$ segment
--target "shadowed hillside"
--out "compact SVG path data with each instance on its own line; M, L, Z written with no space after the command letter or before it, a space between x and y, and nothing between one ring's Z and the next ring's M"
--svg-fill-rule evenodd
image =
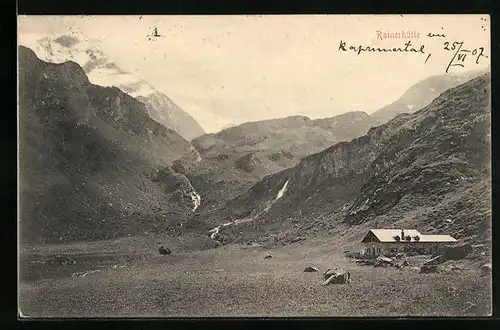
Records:
M20 221L21 237L27 241L63 241L81 239L89 240L168 230L187 217L194 207L192 195L196 194L190 184L182 184L185 180L176 176L168 166L177 158L196 159L200 156L178 133L161 125L150 118L144 105L117 88L106 88L90 84L82 68L74 62L55 64L43 62L28 48L21 46L19 50L19 122L20 140L19 144L20 184Z

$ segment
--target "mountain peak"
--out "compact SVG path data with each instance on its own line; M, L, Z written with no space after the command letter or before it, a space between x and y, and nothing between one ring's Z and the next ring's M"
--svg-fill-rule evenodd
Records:
M382 125L398 115L402 113L412 113L423 108L429 104L442 93L467 81L480 74L478 73L480 72L473 71L460 74L443 74L431 76L423 80L418 82L408 89L398 100L374 112L371 115L374 120L376 125Z
M64 63L71 61L79 64L83 69L91 83L102 86L113 86L130 95L137 98L147 106L149 116L154 120L167 128L176 130L180 135L189 140L205 133L203 129L196 120L165 95L148 83L135 75L122 69L101 50L98 43L88 39L65 35L40 38L30 45L41 60L53 63ZM66 64L69 71L77 74L78 69L72 64Z

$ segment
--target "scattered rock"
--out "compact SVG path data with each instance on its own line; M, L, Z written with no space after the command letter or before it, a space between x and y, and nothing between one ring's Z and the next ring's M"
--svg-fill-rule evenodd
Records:
M445 256L443 255L439 255L432 258L423 264L426 265L435 265L440 264L446 261L447 260Z
M112 268L113 269L115 270L119 268L124 268L127 266L125 265L120 265L116 264L118 265L113 265Z
M72 274L71 277L84 277L91 274L99 272L101 272L101 270L97 269L98 270L94 270L85 272L77 272Z
M291 243L295 243L306 239L302 237L296 237L294 238L289 242Z
M462 269L456 266L457 265L453 265L448 269L451 271L461 271Z
M347 284L351 283L351 278L350 273L345 271L341 269L337 269L333 270L329 269L323 273L323 277L325 281L324 280L323 285L334 284Z
M420 269L420 273L424 274L431 273L437 273L438 271L438 266L436 265L423 265Z
M484 276L491 275L492 269L492 265L489 263L481 266L480 269L481 276Z
M407 267L411 266L409 262L406 260L405 260L399 265L402 267Z
M166 249L163 245L159 245L158 250L158 252L162 255L167 255L171 254L171 250L167 248ZM159 242L158 244L160 244Z
M318 268L310 266L309 266L305 268L304 271L305 272L318 272L319 270Z
M379 267L394 266L394 262L393 259L384 256L380 256L375 260L374 267Z
M324 280L328 279L331 275L335 273L337 271L330 269L328 269L323 272L323 276Z

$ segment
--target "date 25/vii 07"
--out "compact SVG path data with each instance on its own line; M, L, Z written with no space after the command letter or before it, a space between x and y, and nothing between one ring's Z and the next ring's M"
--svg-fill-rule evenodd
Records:
M464 41L458 42L450 42L446 41L448 42L444 42L444 47L442 48L446 51L454 51L454 55L450 61L446 70L446 73L448 73L450 68L455 66L464 67L467 59L470 58L475 59L475 63L478 64L482 57L487 58L489 57L484 54L484 47L479 47L471 50L463 49ZM471 55L468 57L469 53Z

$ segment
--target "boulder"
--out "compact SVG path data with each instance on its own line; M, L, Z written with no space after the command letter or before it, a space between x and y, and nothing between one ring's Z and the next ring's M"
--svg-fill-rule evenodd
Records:
M315 267L309 266L305 268L304 271L305 272L315 272L319 271L319 269Z
M438 268L437 265L423 265L420 269L420 273L425 274L432 273L436 273L438 272Z
M463 270L455 265L451 265L448 269L448 271L460 271Z
M334 284L347 284L351 283L351 278L350 273L345 271L341 269L337 269L333 270L329 269L323 273L323 276L324 280L323 285Z
M272 255L267 254L264 258L264 259L268 259L272 258Z
M445 256L443 255L439 255L432 258L423 264L426 265L435 265L440 264L446 261L447 260Z
M374 266L376 267L380 267L393 266L394 264L394 263L393 259L383 256L379 256L375 261Z
M295 243L300 241L305 240L305 238L299 237L294 237L296 238L291 239L290 243Z
M492 265L489 263L481 266L480 269L481 276L484 276L491 275L492 269Z
M167 255L171 254L171 250L169 248L165 248L165 247L161 245L161 246L158 247L158 252L162 255Z
M405 260L399 265L402 267L407 267L411 266L409 262L406 260Z
M324 280L328 279L332 274L335 274L338 269L333 270L329 268L330 269L325 270L322 275L323 275Z

